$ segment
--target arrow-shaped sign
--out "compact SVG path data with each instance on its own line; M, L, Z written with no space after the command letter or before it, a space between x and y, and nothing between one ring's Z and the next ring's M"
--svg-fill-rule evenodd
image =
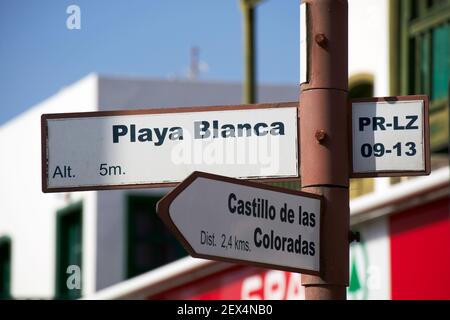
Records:
M200 172L195 172L157 203L157 211L160 217L173 232L189 253L194 257L241 263L309 274L320 274L320 243L321 197L312 194Z

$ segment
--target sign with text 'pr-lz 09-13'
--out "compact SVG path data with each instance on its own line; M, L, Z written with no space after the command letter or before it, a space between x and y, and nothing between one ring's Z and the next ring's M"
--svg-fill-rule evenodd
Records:
M233 106L138 110L58 114L43 114L42 119L42 154L43 192L50 192L165 186L173 185L181 181L194 171L199 170L240 178L264 180L298 178L298 150L297 103L274 103L269 104Z
M426 175L430 173L429 131L428 106L428 98L424 96L406 96L400 97L373 98L356 100L351 100L352 120L352 177L402 176L417 175Z
M320 274L320 236L321 214L321 196L267 185L199 172L195 172L157 203L157 213L193 257L249 264L271 268L311 274Z

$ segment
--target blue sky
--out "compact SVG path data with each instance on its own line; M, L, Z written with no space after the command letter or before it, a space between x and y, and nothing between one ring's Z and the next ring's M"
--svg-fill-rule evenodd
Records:
M177 77L184 78L189 64L189 49L196 44L200 48L200 59L208 64L209 71L201 74L200 79L209 80L242 81L242 18L238 0L62 0L0 0L0 120L1 124L91 72L106 74L159 78ZM259 82L280 83L298 83L299 0L266 0L257 9L257 73ZM67 7L72 4L78 5L81 10L81 30L66 29Z

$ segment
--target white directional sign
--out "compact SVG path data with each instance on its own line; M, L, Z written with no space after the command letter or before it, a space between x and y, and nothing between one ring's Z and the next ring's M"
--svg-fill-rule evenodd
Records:
M321 197L312 194L291 190L199 172L195 172L171 192L158 202L157 211L160 217L174 233L192 256L210 259L244 263L272 268L312 274L318 274L320 270L320 245Z
M240 178L265 180L299 178L297 110L298 102L253 105L117 111L64 114L48 114L42 116L42 156L43 192L168 186L180 182L194 171L199 170Z
M409 96L405 97L396 97L352 100L352 177L398 176L415 175L425 175L430 173L429 154L428 107L428 100L426 96Z

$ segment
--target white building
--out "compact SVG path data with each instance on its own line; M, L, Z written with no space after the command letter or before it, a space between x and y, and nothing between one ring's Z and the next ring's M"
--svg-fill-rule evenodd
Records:
M141 206L162 196L168 190L110 191L44 194L41 190L41 137L40 116L45 113L79 112L117 109L239 104L241 100L241 85L237 83L203 82L116 78L92 74L68 87L0 127L0 143L3 151L0 160L0 192L2 200L0 204L0 238L9 239L11 246L11 269L10 292L13 298L53 298L59 296L66 286L65 280L71 274L66 274L67 265L75 265L81 261L82 294L87 295L123 280L140 271L126 255L136 253L140 259L145 259L136 251L129 250L130 233L135 231L128 229L130 205L136 213ZM296 101L298 92L295 85L262 85L259 89L260 102ZM143 194L153 195L157 198L139 198ZM148 267L150 262L140 261ZM161 263L167 259L162 257ZM167 258L173 259L176 255Z

